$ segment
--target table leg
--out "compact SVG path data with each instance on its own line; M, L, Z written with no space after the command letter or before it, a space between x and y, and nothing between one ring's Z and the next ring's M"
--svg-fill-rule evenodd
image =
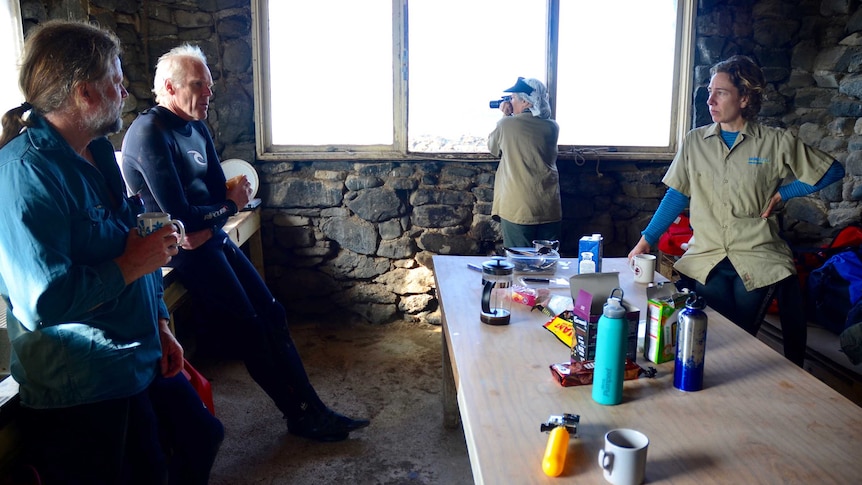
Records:
M457 389L455 382L453 370L445 332L441 332L442 338L442 394L443 416L444 427L448 429L454 429L459 427L460 423L460 414L457 401Z

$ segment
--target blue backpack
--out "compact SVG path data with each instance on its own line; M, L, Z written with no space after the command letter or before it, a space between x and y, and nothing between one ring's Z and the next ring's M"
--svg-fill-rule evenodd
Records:
M861 248L857 247L832 255L821 266L810 273L807 280L807 307L808 319L817 323L837 334L853 324L862 321L862 261L860 257Z

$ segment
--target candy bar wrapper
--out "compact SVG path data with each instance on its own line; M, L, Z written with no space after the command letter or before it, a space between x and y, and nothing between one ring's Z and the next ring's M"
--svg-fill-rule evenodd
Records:
M565 362L551 365L550 369L553 376L558 383L564 387L578 386L583 385L591 385L593 381L594 365L594 360L587 361ZM656 371L653 367L646 371L636 363L630 359L626 359L624 375L624 380L633 380L642 375L649 377L654 377Z
M531 307L531 308L535 306L537 300L538 294L537 290L532 288L516 285L512 287L512 302L519 303Z
M573 323L570 319L571 317L566 314L562 314L555 317L543 325L548 330L553 334L570 349L572 345L574 331L573 328Z

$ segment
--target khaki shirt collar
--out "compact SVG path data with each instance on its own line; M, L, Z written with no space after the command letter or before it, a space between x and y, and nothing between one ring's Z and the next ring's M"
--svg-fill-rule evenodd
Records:
M739 132L744 138L747 137L760 138L763 134L761 132L762 128L759 123L746 121L743 127ZM720 123L714 123L703 131L703 138L704 140L714 136L720 136L721 132Z

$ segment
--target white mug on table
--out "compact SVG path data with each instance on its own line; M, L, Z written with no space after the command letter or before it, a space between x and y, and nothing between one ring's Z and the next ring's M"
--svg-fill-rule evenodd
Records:
M163 212L145 212L137 216L137 228L141 236L146 236L168 225L173 225L179 234L179 238L177 244L181 246L185 238L185 231L183 223L179 220L171 219L170 214Z
M647 284L653 282L656 262L656 256L651 254L637 254L630 259L630 268L634 274L634 282Z
M599 450L598 461L606 481L614 485L639 485L643 483L645 476L646 461L649 439L641 432L631 429L620 428L609 431L604 436L604 448Z

